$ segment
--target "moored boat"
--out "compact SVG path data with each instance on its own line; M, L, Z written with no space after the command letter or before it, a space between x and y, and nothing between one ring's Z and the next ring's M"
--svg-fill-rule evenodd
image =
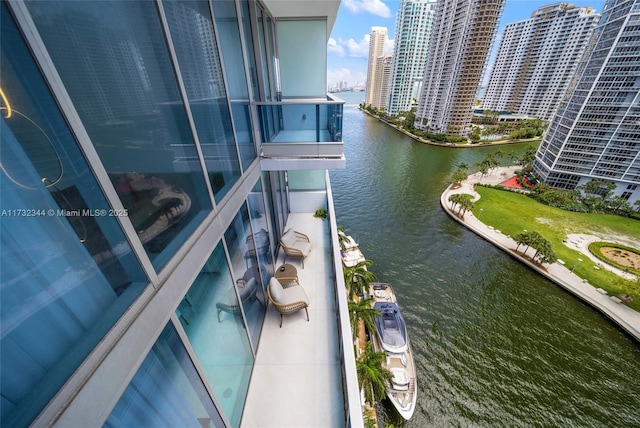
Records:
M350 236L339 230L338 233L341 237L340 241L341 249L341 255L342 261L345 267L354 267L359 263L365 261L365 257L359 248L355 240Z
M402 313L396 301L396 297L390 285L383 283L371 283L370 294L374 299L373 307L380 311L380 315L374 318L376 330L373 340L376 351L386 353L386 359L382 366L388 370L394 375L387 387L387 396L402 417L408 421L414 413L417 396L417 387L415 363L414 358Z

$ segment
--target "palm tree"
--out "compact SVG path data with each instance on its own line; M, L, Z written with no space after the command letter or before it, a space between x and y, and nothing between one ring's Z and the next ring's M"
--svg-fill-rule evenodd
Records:
M341 226L337 226L338 238L339 244L341 249L345 251L345 243L349 241L348 240L345 228Z
M373 298L367 298L369 299L364 299L357 302L351 301L348 302L348 306L352 331L356 337L358 333L360 320L371 334L375 329L374 318L380 315L380 311L373 308Z
M386 360L386 354L383 352L374 352L372 342L368 342L364 352L356 362L357 374L360 388L364 391L365 401L373 405L376 399L382 399L386 393L387 387L387 383L393 378L393 374L381 365Z
M344 267L344 273L345 285L351 299L358 294L364 294L369 288L370 283L376 280L375 275L366 268L373 264L370 260L365 260L352 267Z

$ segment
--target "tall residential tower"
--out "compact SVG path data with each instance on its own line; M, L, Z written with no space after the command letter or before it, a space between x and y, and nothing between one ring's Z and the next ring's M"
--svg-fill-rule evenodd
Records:
M541 179L554 188L572 189L593 179L616 183L615 194L632 203L640 199L640 66L640 0L609 0L606 4L600 21L594 34L594 46L588 51L566 96L562 101L537 152L533 170Z
M429 44L429 50L416 117L415 126L419 129L452 134L465 134L472 115L471 110L494 37L505 0L450 0L437 3L435 19Z
M397 12L393 66L393 71L391 79L389 100L387 110L389 114L396 114L401 111L406 111L410 110L414 102L419 96L426 62L432 25L436 7L436 0L403 0Z
M380 95L381 83L379 80L383 78L377 74L377 59L384 55L385 46L388 40L386 27L372 27L370 35L366 90L365 97L365 104L378 108L382 107L386 107L386 103L384 106L380 104L381 94Z
M533 12L530 19L509 24L505 27L495 63L483 101L483 108L498 111L506 111L540 118L549 121L573 78L578 64L587 47L600 16L591 8L578 7L568 3L558 3L542 7Z

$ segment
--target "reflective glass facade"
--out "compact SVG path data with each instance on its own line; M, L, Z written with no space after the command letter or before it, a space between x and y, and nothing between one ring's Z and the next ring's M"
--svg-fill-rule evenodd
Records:
M0 304L0 340L2 412L1 421L2 426L22 426L34 418L148 284L148 280L124 235L117 216L125 214L114 211L101 192L98 184L6 8L3 2L1 12L2 70L0 84L4 101L0 110L2 135L0 173L2 220L0 224Z
M138 235L155 267L161 268L212 208L201 164L194 160L195 143L186 109L157 9L153 2L46 2L34 1L27 4L52 60L86 130ZM199 66L211 65L204 58L199 64L189 64L185 85L194 95L216 85L209 72L195 77L190 73ZM213 102L205 102L201 111L211 110ZM209 135L214 124L208 123L209 127L203 134ZM205 53L214 55L215 51L205 48ZM200 117L201 109L194 115Z

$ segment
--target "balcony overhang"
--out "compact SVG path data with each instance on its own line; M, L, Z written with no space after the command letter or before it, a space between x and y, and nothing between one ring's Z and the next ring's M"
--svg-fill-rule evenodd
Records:
M303 170L327 170L346 169L346 160L343 154L341 157L323 158L276 157L261 157L260 162L261 169L264 171Z
M326 17L327 21L327 39L328 39L336 19L341 0L299 0L295 1L287 0L264 0L265 4L271 13L276 19L287 18L309 18Z

